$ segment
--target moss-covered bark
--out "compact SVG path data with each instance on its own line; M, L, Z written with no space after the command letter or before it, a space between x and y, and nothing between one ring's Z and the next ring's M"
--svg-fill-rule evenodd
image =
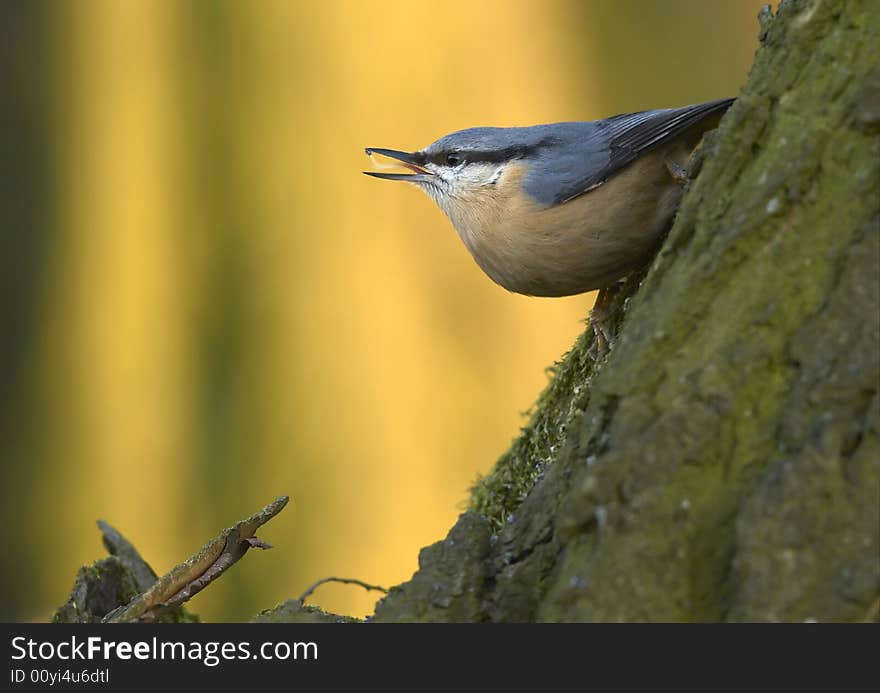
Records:
M101 623L108 613L136 598L150 583L143 582L137 565L126 556L112 555L79 570L67 602L57 609L52 618L53 623ZM199 618L188 613L183 607L179 606L164 612L156 622L167 623L196 622ZM138 555L138 562L143 562Z
M869 0L792 0L762 18L762 43L747 85L707 148L705 166L683 200L676 222L640 288L620 297L622 324L614 350L599 368L585 355L591 340L583 336L563 361L522 436L474 491L471 505L446 540L421 552L419 572L377 604L375 620L857 620L876 617L880 584L880 50L880 7Z

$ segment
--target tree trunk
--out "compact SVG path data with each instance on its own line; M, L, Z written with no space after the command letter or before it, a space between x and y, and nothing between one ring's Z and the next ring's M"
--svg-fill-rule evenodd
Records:
M605 362L596 366L587 354L592 337L585 333L560 365L526 429L490 475L475 486L470 507L443 541L421 551L419 572L377 604L376 621L673 620L874 620L880 603L880 399L880 137L880 9L872 0L792 0L783 2L776 17L762 13L761 46L746 87L704 149L703 169L685 196L673 228L640 287L634 281L619 297L617 342Z

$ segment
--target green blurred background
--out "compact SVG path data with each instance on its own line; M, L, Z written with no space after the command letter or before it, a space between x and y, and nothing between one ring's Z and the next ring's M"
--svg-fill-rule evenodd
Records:
M0 620L45 619L64 601L78 567L103 555L94 519L105 518L132 540L157 571L162 573L224 527L283 493L293 502L260 536L278 548L246 559L191 604L207 620L239 620L296 594L319 577L336 574L391 585L412 575L420 547L442 538L467 499L467 488L506 449L547 378L544 368L560 358L581 330L593 296L536 300L506 293L481 274L443 216L421 192L363 177L365 145L415 150L449 131L476 125L519 125L581 119L736 95L746 77L757 42L757 0L679 0L374 2L61 0L0 3L2 230L0 245L0 504L2 508ZM363 616L376 600L356 587L328 586L313 601L333 611Z

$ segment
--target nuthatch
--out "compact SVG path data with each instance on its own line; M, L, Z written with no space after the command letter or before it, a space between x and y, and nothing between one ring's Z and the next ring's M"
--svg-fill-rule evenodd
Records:
M380 179L408 181L419 185L445 212L474 259L491 279L512 292L535 296L565 296L608 287L645 263L674 214L686 178L684 165L705 132L713 128L734 99L724 99L677 108L618 115L594 122L568 122L517 128L472 128L446 135L422 150L410 152L376 148L365 149L368 155L379 154L401 162L408 173L364 172Z

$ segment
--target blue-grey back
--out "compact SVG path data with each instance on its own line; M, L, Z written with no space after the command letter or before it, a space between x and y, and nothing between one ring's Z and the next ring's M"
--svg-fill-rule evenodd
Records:
M511 128L477 127L449 134L428 146L423 152L429 159L452 151L468 154L478 160L494 160L523 159L529 164L523 183L525 192L541 203L551 205L563 203L599 185L647 151L682 134L701 120L730 106L734 99L725 99L673 109L661 109L621 115L598 121L561 123Z

